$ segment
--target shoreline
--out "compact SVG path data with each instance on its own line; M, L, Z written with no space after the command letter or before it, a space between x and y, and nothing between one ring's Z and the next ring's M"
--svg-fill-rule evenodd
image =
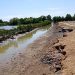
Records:
M11 61L7 62L7 64L6 64L6 71L5 72L6 75L8 73L8 75L10 74L11 75L12 74L11 71L13 71L13 73L14 75L19 75L20 73L22 73L22 75L30 75L30 74L32 75L34 75L34 74L31 74L31 72L29 72L30 69L28 70L27 68L29 66L29 68L31 68L32 67L32 65L35 65L35 66L33 66L33 71L35 69L36 66L39 71L38 65L40 68L41 69L40 71L42 72L43 71L43 69L45 67L41 68L42 65L46 65L42 61L43 56L46 55L45 51L46 52L45 49L50 53L49 51L50 51L50 49L48 50L48 48L50 46L50 48L54 50L54 48L52 48L52 47L54 43L57 43L58 42L57 36L56 35L58 35L56 34L55 36L54 33L57 33L57 31L55 32L55 30L57 30L57 28L59 29L57 26L56 27L53 27L53 26L49 29L49 31L41 37L33 42L33 43L29 45L29 46L23 51L23 53L20 53L18 55L16 55L15 56L11 58ZM23 69L23 67L25 67L24 70L28 70L28 72L27 71L24 71L25 74L23 74L24 73L18 70L22 70ZM53 59L53 56L55 51L53 51L53 53L52 53L52 59ZM31 65L30 67L29 65ZM16 71L15 69L17 69ZM0 72L1 74L2 72ZM16 72L18 73L16 74ZM50 74L51 72L49 72ZM58 52L57 55L58 55ZM5 69L5 66L4 69ZM30 74L27 74L30 73ZM51 34L49 35L49 34ZM50 42L50 41L52 41ZM51 44L49 45L49 44ZM22 64L24 64L22 65ZM11 69L13 69L11 70ZM53 38L54 37L54 38ZM55 37L56 37L56 38ZM51 45L51 46L50 45ZM40 61L39 60L40 60ZM21 64L22 63L22 64ZM37 65L36 65L37 64ZM16 67L15 67L16 66ZM50 66L49 66L50 67ZM22 67L22 68L21 67ZM20 68L21 68L21 69ZM47 68L48 69L48 68ZM44 69L45 70L45 69ZM42 70L42 71L41 70ZM18 71L18 72L17 71ZM38 73L37 74L38 74Z
M74 36L72 35L75 34L72 30L70 33L70 29L69 25L67 30L66 28L66 24L63 29L63 24L62 26L60 22L59 25L52 26L48 31L48 32L38 39L36 40L26 48L23 52L24 53L20 53L11 58L11 61L7 62L6 66L3 67L2 65L2 69L0 66L0 75L72 75L70 70L70 72L69 72L70 69L68 65L67 67L66 64L68 63L68 62L67 58L70 58L68 57L67 56L67 49L68 51L67 46L69 45L70 47L70 45L69 43L68 45L66 40L69 40L69 37L72 38L70 35ZM65 67L66 65L66 68L63 67ZM68 71L66 71L67 69ZM67 60L67 63L66 62Z
M0 46L6 43L7 41L12 40L16 40L17 39L30 33L32 33L40 28L35 28L37 29L33 29L32 31L21 34L15 35L14 36L13 35L14 39L9 38L4 41L3 40L0 44Z
M34 33L33 32L38 30L39 28L43 28L41 27L37 28L36 28L28 32L23 33L21 34L13 35L13 38L9 37L11 38L6 38L6 40L1 41L0 44L1 45L5 42L9 40L14 40L22 36L26 35L30 33ZM46 26L42 26L45 27L46 27ZM48 26L50 25L46 25Z

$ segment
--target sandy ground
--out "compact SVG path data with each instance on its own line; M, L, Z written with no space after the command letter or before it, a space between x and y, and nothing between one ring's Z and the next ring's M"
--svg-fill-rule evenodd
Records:
M35 41L26 48L23 52L18 54L19 55L15 55L5 64L0 66L0 75L75 75L75 39L74 41L75 37L75 25L74 27L72 23L72 26L70 26L71 24L67 22L67 23L60 22L59 25L52 26L45 35L44 35ZM64 30L69 29L73 29L73 31L69 32L70 31L65 31L63 30L62 32L62 28L66 29Z
M62 74L65 75L75 75L75 21L74 23L72 22L67 22L65 23L66 22L62 23L62 26L66 27L74 29L73 30L73 31L69 33L67 33L67 37L61 38L60 37L60 41L59 39L60 43L62 43L66 45L65 49L63 49L67 52L67 56L65 60L63 62L62 60L63 67ZM61 23L60 24L61 26ZM64 26L64 25L65 25L66 26Z

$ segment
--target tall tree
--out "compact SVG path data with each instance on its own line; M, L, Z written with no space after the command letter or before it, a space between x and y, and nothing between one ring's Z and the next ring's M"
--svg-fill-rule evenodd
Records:
M18 18L14 18L9 21L10 23L10 25L18 25L19 23L19 19Z
M75 20L75 15L74 13L73 20L74 22Z
M66 21L72 21L72 16L69 14L67 14L65 18Z
M51 16L49 14L47 17L47 20L51 21Z
M4 23L3 22L0 18L0 23Z

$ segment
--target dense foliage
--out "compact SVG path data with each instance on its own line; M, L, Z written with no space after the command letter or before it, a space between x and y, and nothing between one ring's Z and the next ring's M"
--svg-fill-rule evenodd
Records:
M0 20L0 26L7 25L24 25L31 24L40 23L46 20L51 21L51 16L49 15L47 16L41 16L37 18L30 17L28 18L13 18L8 21L10 22Z
M9 23L8 21L4 21L0 19L0 26L7 25L24 25L31 24L40 23L46 20L48 21L52 21L53 19L53 22L66 21L75 21L75 13L72 17L70 14L67 14L65 17L61 16L63 17L59 16L54 16L52 19L50 15L45 16L41 16L37 18L30 17L28 18L13 18L9 20Z
M75 13L74 16L72 16L69 14L67 14L66 17L61 16L63 17L59 16L57 16L53 17L53 22L57 22L64 21L75 21Z

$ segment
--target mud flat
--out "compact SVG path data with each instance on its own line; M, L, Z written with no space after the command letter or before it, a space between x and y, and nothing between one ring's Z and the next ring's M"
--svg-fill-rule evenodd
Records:
M58 24L55 24L48 30L46 34L43 35L43 36L36 40L26 48L23 52L13 56L6 64L2 65L0 65L0 75L74 75L75 71L75 48L74 50L75 46L75 32L74 27L72 27L68 25L66 25L66 24L62 22Z

